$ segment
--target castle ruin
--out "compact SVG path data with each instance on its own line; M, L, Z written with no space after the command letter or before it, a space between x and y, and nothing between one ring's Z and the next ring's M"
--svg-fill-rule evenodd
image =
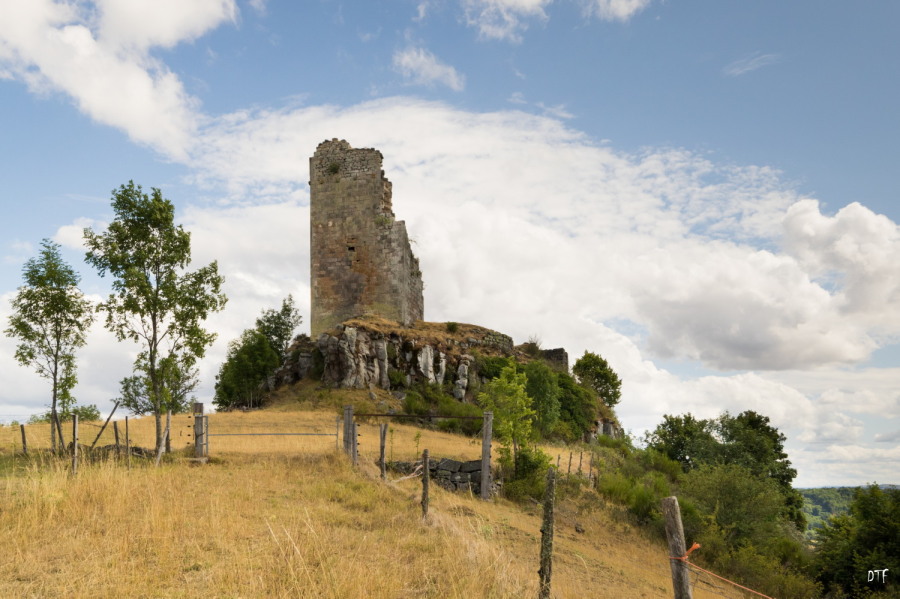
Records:
M412 252L404 221L396 221L392 208L392 184L384 177L382 153L373 149L354 149L344 140L334 139L320 143L310 161L311 332L313 339L351 318L367 315L376 315L410 326L424 316L423 285L419 262Z

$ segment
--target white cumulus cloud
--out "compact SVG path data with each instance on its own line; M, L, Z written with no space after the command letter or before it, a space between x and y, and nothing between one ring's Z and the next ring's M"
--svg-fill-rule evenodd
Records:
M175 0L122 2L101 0L93 4L60 3L49 0L0 3L0 70L6 77L21 79L33 91L40 93L62 92L70 97L81 111L98 122L122 129L135 141L148 145L174 159L183 160L188 156L192 139L201 119L198 101L186 92L180 79L162 63L150 57L147 51L154 46L169 47L181 41L193 39L224 21L235 18L236 10L232 0L205 0L197 2L180 2Z
M432 52L420 47L409 47L403 50L397 51L393 56L393 67L398 72L409 82L421 85L431 86L435 84L444 85L455 91L462 91L465 86L465 77L458 72L454 67L442 62Z

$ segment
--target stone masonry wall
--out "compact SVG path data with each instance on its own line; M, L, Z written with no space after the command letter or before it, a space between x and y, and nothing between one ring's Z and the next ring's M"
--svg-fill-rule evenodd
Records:
M433 483L449 491L469 491L476 495L480 494L481 488L482 465L481 460L467 461L463 462L445 458L430 458L429 463L429 470L431 479ZM414 462L395 461L387 464L388 468L405 475L411 474L423 464L421 459ZM500 484L492 471L490 495L498 495Z
M347 141L334 139L320 144L310 161L311 309L311 331L313 339L351 318L372 313L408 325L424 317L423 283L418 260L412 252L404 221L396 221L392 208L392 184L384 177L382 153L373 149L353 149Z

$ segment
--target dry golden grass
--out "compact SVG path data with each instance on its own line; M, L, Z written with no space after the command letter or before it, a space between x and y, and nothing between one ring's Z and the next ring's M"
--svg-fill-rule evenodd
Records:
M197 466L176 455L157 469L138 459L130 470L113 460L83 465L75 478L70 475L67 461L43 457L17 458L18 469L0 481L0 536L5 542L0 558L0 597L405 597L533 597L537 594L540 506L521 507L500 499L485 503L467 494L454 494L432 487L429 519L421 520L419 479L383 483L378 476L376 423L361 425L360 464L354 469L335 447L334 437L212 437L210 464ZM632 527L617 508L573 496L559 504L553 570L553 597L671 597L669 567L665 545ZM264 411L210 415L210 431L335 431L334 409L311 412ZM393 423L387 451L396 459L410 459L427 447L434 456L474 459L480 455L480 441ZM153 419L131 420L129 432L145 446L152 445ZM20 450L17 428L1 427L0 452L8 464L13 448ZM49 436L46 428L28 426L35 448ZM189 417L178 416L172 429L189 433ZM713 597L698 587L695 598ZM178 448L188 438L173 435ZM586 530L577 534L576 521Z

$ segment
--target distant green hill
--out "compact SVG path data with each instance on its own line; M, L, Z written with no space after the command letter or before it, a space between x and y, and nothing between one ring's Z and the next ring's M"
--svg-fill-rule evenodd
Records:
M803 511L807 519L807 528L806 535L807 539L812 540L817 532L831 516L848 512L856 487L825 487L823 488L798 489L804 498Z

